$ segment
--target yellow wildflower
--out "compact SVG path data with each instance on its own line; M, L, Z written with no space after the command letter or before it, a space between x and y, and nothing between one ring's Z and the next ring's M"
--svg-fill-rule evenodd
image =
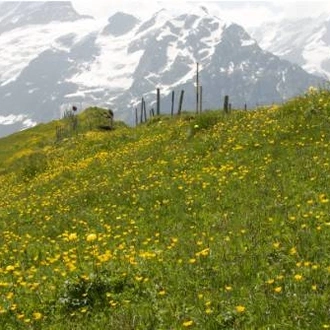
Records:
M77 237L77 233L71 233L68 235L68 239L69 241L73 241L77 240L78 236Z
M188 327L193 325L193 321L191 320L187 320L189 321L184 321L182 325L185 327Z
M246 308L245 306L239 305L235 307L235 308L238 313L242 313L245 312Z
M280 243L278 242L274 242L273 245L274 248L277 249L280 247Z
M88 242L92 242L96 240L97 239L97 235L94 233L90 234L88 234L86 238L87 243Z
M232 287L228 285L226 287L225 285L225 290L228 291L232 291Z
M6 267L6 271L11 271L15 270L15 266L11 265L9 265Z
M42 318L42 314L39 312L35 312L32 314L34 319L36 320L40 320Z
M213 311L211 308L207 308L205 311L206 314L210 314L214 312Z
M276 293L280 293L282 291L282 287L280 286L276 287L275 286L274 290Z

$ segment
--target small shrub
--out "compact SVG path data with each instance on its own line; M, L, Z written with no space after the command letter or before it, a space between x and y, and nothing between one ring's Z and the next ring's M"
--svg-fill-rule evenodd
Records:
M172 118L168 115L159 115L157 116L156 116L149 118L147 122L146 123L147 126L153 125L157 123L162 123L164 121L168 121Z
M68 312L85 307L94 308L101 308L109 305L108 296L114 297L131 290L133 287L128 281L126 277L112 276L106 276L106 274L98 274L89 278L79 277L73 280L69 280L65 282L64 289L59 301L65 312Z
M197 131L202 130L206 130L210 129L219 122L220 118L219 113L213 112L207 112L195 117L195 119L191 121L191 124L187 133L188 137L192 137Z
M21 175L23 178L30 179L34 177L38 174L42 173L47 170L48 165L47 158L45 154L39 151L36 151L19 159L19 165L21 169Z

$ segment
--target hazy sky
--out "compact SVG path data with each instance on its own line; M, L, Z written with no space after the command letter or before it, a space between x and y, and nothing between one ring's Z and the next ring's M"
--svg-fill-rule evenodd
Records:
M330 1L298 1L300 2L287 1L283 2L279 1L274 2L268 1L198 1L170 0L166 1L146 0L135 1L121 0L73 0L72 2L75 8L79 13L91 15L100 18L110 17L114 13L118 11L123 11L132 14L141 18L145 18L149 16L154 12L163 8L168 8L179 13L190 8L203 5L210 9L218 16L228 20L234 21L247 27L258 25L263 21L276 20L285 17L299 17L318 16L324 13L330 14Z

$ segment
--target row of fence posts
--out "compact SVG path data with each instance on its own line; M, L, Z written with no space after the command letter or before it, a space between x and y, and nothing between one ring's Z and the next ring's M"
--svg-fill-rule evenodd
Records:
M199 77L199 63L197 63L196 72L196 113L202 113L203 109L203 88L200 84ZM143 96L141 102L140 119L140 123L147 122L147 117L146 104ZM229 101L229 96L225 94L223 109L225 113L229 113L233 107ZM157 88L156 93L156 115L159 116L160 114L160 90L161 89ZM182 107L184 94L184 90L181 90L177 114L180 115L182 111ZM171 109L170 113L172 117L174 114L174 105L175 93L176 92L172 91L171 98ZM136 106L135 111L135 121L136 127L139 123L138 109ZM156 116L153 107L149 112L149 117ZM245 102L244 107L245 112L247 109L247 105Z
M144 97L142 97L141 101L140 114L137 107L135 109L135 122L136 126L147 121L147 114L146 103ZM197 87L198 92L196 92L196 113L202 113L203 109L203 89L201 85ZM156 109L156 114L153 107L149 111L149 118L154 117L155 115L159 116L161 112L160 109L160 90L161 89L157 88L156 95L157 95L156 100L157 98ZM232 105L229 101L229 96L225 94L223 107L223 111L228 114L232 109ZM177 115L181 115L184 96L184 90L181 90L178 107L177 111ZM175 97L175 91L172 91L171 96L171 104L170 115L174 117ZM247 111L247 105L245 102L244 106L244 110Z
M225 113L229 113L232 109L232 105L229 101L229 96L227 95L225 95L224 100L223 110ZM244 106L244 110L247 111L247 105L245 102Z
M137 126L139 123L143 123L147 121L147 114L146 103L144 97L142 97L141 101L140 114L137 107L135 109L135 122ZM157 97L156 110L156 115L154 109L155 108L151 108L149 112L149 117L159 116L160 114L160 90L158 87L156 93ZM182 111L182 108L184 96L184 90L181 90L178 107L177 114L180 115ZM175 93L176 92L172 91L171 96L171 116L174 116L175 98Z

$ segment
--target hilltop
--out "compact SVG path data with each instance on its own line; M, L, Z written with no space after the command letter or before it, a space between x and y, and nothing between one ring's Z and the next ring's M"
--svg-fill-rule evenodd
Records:
M69 118L47 124L43 124L0 140L0 231L0 284L2 295L0 302L0 328L31 329L175 329L317 329L330 327L328 306L330 266L329 259L329 183L330 91L310 89L307 93L284 104L247 111L235 110L228 114L215 110L196 115L188 112L179 117L161 116L133 128L117 122L113 130L98 130L100 109L94 108L78 115L78 130L69 130ZM63 126L60 135L56 129Z

